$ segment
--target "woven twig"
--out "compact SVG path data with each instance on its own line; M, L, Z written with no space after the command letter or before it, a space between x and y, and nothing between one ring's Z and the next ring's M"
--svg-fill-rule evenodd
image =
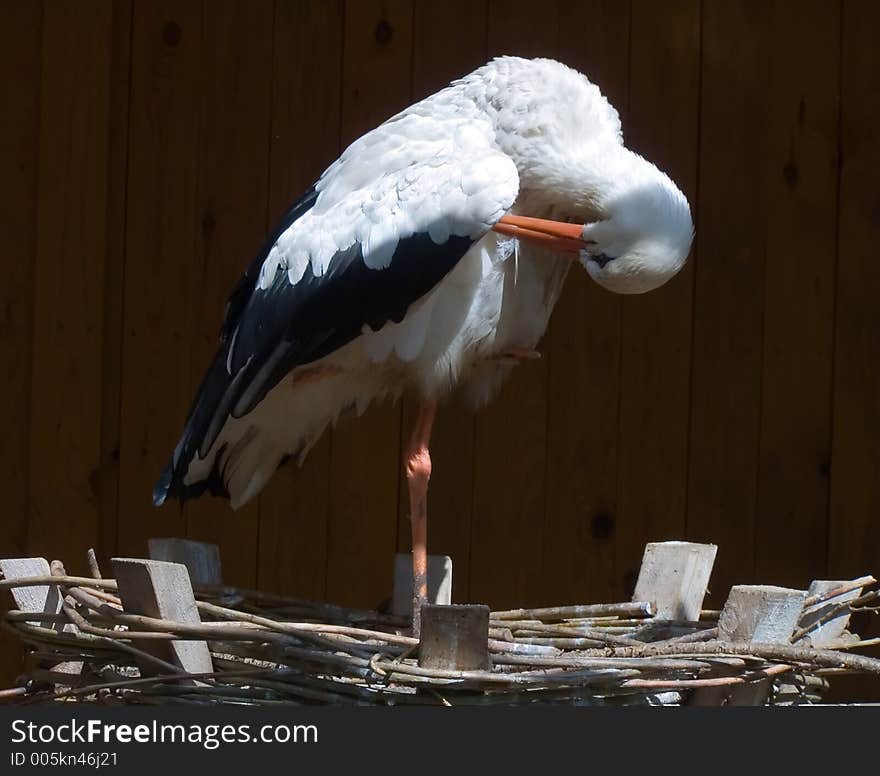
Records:
M52 576L0 581L0 589L57 583L65 599L58 615L10 610L3 619L2 626L27 644L42 666L74 660L85 664L80 677L65 676L67 687L37 692L23 686L0 692L0 700L11 702L68 698L120 703L355 703L441 705L489 705L544 701L582 703L642 703L660 691L739 685L797 671L803 682L820 681L820 672L880 672L880 661L852 652L861 644L851 641L834 650L784 645L730 643L718 640L717 612L702 612L701 622L672 622L655 619L647 602L575 605L491 612L489 648L493 668L485 671L451 671L421 667L415 656L419 642L404 632L406 623L399 617L225 586L195 589L201 624L190 624L126 613L122 608L114 579L102 579L96 563L90 564L95 577L68 576L55 561ZM132 641L206 640L217 671L194 675L149 654ZM873 577L862 577L814 599L819 604L854 589L875 584ZM52 671L38 665L31 672L35 681L57 681ZM149 661L161 674L141 678L137 666ZM840 608L874 602L877 592L868 592ZM656 635L665 632L679 634L656 642ZM77 626L75 631L60 629L67 622Z

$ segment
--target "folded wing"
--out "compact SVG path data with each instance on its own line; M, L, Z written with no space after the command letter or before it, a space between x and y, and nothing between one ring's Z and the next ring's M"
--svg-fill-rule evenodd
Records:
M177 446L154 491L154 503L161 505L170 494L189 498L207 490L227 496L226 451L218 439L228 419L246 417L291 369L322 359L366 332L403 319L411 305L442 281L468 249L510 209L519 191L515 164L495 147L488 124L468 119L438 119L405 112L357 140L291 208L229 297L217 353L202 383ZM186 476L193 462L199 462L197 479Z

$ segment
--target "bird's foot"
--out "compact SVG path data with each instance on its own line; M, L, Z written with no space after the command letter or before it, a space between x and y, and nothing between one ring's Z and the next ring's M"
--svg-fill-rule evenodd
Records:
M517 365L524 360L536 360L542 357L540 352L530 348L520 347L510 347L498 353L489 356L486 360L503 365Z

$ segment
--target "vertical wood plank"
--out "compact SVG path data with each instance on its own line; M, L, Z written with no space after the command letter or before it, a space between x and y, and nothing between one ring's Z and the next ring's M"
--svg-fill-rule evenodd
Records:
M418 654L420 667L447 670L488 670L491 666L488 650L489 619L490 611L487 605L445 605L425 604L423 610L423 624L420 637Z
M430 552L449 555L455 564L452 600L468 600L470 543L474 465L474 413L460 406L453 398L441 407L432 433L431 450L433 472L429 492L429 520L428 543ZM415 7L414 30L413 81L414 99L420 99L442 88L454 79L470 72L485 63L487 55L487 39L488 5L487 1L457 0L440 4L426 0L418 0ZM412 548L408 496L403 468L399 467L398 552L404 552ZM403 402L402 429L403 440L412 431L416 417L417 403L409 398ZM469 19L467 26L460 23L463 18Z
M271 114L273 4L266 2L249 3L242 0L216 0L207 5L203 23L200 78L197 209L190 216L199 219L195 247L188 260L193 264L194 282L186 329L190 351L189 394L194 397L217 348L219 331L227 295L264 241L267 218L269 145ZM253 587L257 578L258 507L255 501L234 513L225 499L203 497L184 504L187 537L221 545L224 549L225 583Z
M112 558L112 566L125 612L197 626L201 623L187 567L183 564L163 561L126 558ZM179 639L170 641L150 639L132 639L140 650L173 665L177 665L189 673L209 673L213 671L213 665L207 641ZM147 676L166 673L167 669L156 665L154 661L137 658L141 676Z
M762 408L756 519L756 577L765 583L801 585L809 578L825 575L830 455L830 419L836 241L833 227L837 213L837 167L840 5L821 0L800 3L796 14L783 4L773 4L770 62L765 64L769 116L766 165L763 174L767 189L767 257L765 289ZM792 526L796 526L798 540L791 541ZM815 56L819 46L824 56Z
M543 592L535 581L540 577L542 529L545 512L545 476L547 441L546 432L548 366L545 358L539 361L530 361L515 368L498 397L477 416L475 438L474 503L470 576L471 599L488 603L495 608L539 603ZM540 14L534 14L534 3L517 0L490 3L489 30L489 55L555 56L558 24L556 3L543 4Z
M654 616L659 619L698 621L717 552L717 545L672 541L646 544L632 601L651 601L654 605Z
M100 561L108 561L116 551L118 519L119 431L121 392L126 208L128 148L129 91L131 59L132 0L117 0L113 6L107 198L105 276L103 305L104 309L101 420L101 461L94 483L99 498L99 526L96 549Z
M133 22L128 182L120 450L118 551L135 556L144 556L148 536L180 534L183 528L181 509L175 501L158 510L151 503L151 491L177 440L192 399L187 325L192 323L191 309L197 302L195 283L197 264L193 259L197 243L198 110L200 93L199 70L202 34L202 4L196 0L169 2L136 3Z
M8 260L4 262L4 279L0 291L0 358L4 366L4 375L0 385L0 403L3 432L0 436L0 475L4 496L4 529L0 544L0 556L19 557L25 554L27 539L29 456L29 421L32 342L33 263L36 213L37 145L39 134L39 117L42 22L43 8L41 2L18 0L0 5L0 17L4 29L15 30L0 49L0 69L5 83L2 102L4 118L0 123L0 173L0 228L4 236L4 248ZM21 669L19 645L5 632L0 637L0 682L8 686Z
M645 541L683 538L685 523L693 279L694 258L692 254L684 268L664 286L648 294L623 298L621 372L619 508L616 560L617 583L628 587L636 573ZM635 0L632 5L632 34L630 56L629 122L624 128L627 145L653 162L677 183L694 207L696 190L698 143L700 64L700 0L678 0L661 4Z
M116 550L115 505L120 505L119 550L143 555L147 535L184 532L179 508L150 506L151 487L170 453L215 337L223 297L268 225L338 152L340 120L348 141L409 102L482 62L490 33L493 52L557 56L595 80L623 113L631 100L626 139L686 184L687 151L700 147L698 250L694 268L692 384L690 423L681 423L689 295L684 275L656 295L627 301L621 333L621 301L572 271L543 345L544 361L517 369L500 401L478 421L478 433L466 414L444 408L435 438L431 547L463 558L474 513L474 592L496 602L618 596L629 559L645 537L675 530L682 501L682 439L689 425L688 536L722 544L713 588L722 594L733 581L801 582L823 570L828 438L832 437L829 573L844 578L878 566L880 491L880 334L876 171L880 163L875 127L880 91L874 34L880 18L872 0L844 0L838 51L837 2L810 2L797 13L755 0L704 2L701 140L678 138L694 74L675 57L693 22L679 24L686 3L660 7L637 1L630 54L630 3L604 0L536 6L527 2L431 3L348 3L345 32L341 0L278 0L273 34L266 4L183 2L49 4L3 0L2 27L14 31L0 53L0 70L8 75L0 131L3 229L8 257L0 294L1 406L7 407L0 450L7 515L4 555L23 555L27 545L77 566L88 543ZM321 442L300 472L290 465L277 474L259 506L260 586L372 604L388 593L397 510L399 549L409 548L400 481L398 409L384 407ZM253 580L256 534L253 514L230 515L224 502L206 500L188 510L190 533L219 541L238 581ZM835 90L840 56L842 142L836 301L833 297ZM467 563L456 564L457 597L467 593ZM346 36L344 117L340 117L342 35ZM524 460L498 462L508 443L526 452ZM786 541L795 523L804 543Z
M584 600L599 601L619 598L621 586L614 576L614 546L617 529L617 491L620 325L622 296L605 291L576 266L569 274L551 320L544 350L549 372L548 382L546 515L543 526L543 584L545 601ZM630 13L630 3L617 0L592 0L588 2L561 4L559 11L559 53L562 61L586 74L617 109L627 127ZM589 45L584 44L584 34L589 35Z
M273 222L320 174L339 152L339 117L341 82L343 5L341 0L284 0L277 4L274 32L273 94L269 209ZM328 432L309 454L301 469L293 461L279 468L260 499L259 587L319 599L324 597L327 553L331 436Z
M734 585L720 615L718 628L720 640L735 642L781 643L787 645L802 612L807 591L762 585ZM698 688L690 697L689 706L748 706L765 705L773 683L769 678L743 685L737 686Z
M809 640L809 644L815 648L828 648L849 638L857 638L847 630L850 620L851 612L844 608L832 615L835 609L844 603L850 602L862 596L863 588L857 587L845 593L833 596L818 603L805 606L798 623L798 630L808 630L801 638ZM816 596L824 595L845 585L850 580L813 580L807 591L807 601Z
M362 417L342 422L333 432L330 474L330 505L326 592L329 600L358 605L374 605L389 597L392 586L391 559L396 547L396 524L400 459L400 407L386 403L370 408ZM407 105L411 98L411 73L413 6L411 0L365 1L346 2L341 127L344 146Z
M833 577L850 577L853 570L880 567L880 371L880 273L877 261L877 247L880 242L880 195L876 174L880 166L880 144L876 124L880 109L880 55L874 38L880 25L880 6L869 0L848 0L843 4L841 124L841 171L838 216L838 260L834 373L832 471L830 506L829 572Z
M420 99L443 88L453 80L467 74L485 63L487 58L487 31L489 7L489 0L451 0L441 4L428 0L416 0L414 15L413 62L413 99ZM461 24L465 18L468 24Z
M764 289L766 188L763 181L767 118L764 101L767 4L751 0L743 3L706 2L703 9L700 167L696 247L687 531L689 540L715 542L721 549L714 573L713 592L723 595L734 582L749 582L754 576L755 513Z
M186 567L190 581L195 587L224 584L220 548L216 544L172 537L148 539L148 553L150 559L181 564Z
M56 615L62 610L63 598L58 585L39 585L14 588L8 593L14 601L16 607L24 612L36 612ZM43 557L34 557L32 558L18 558L0 559L0 572L5 580L9 581L38 576L49 576L51 572L50 563ZM37 624L41 627L58 631L76 631L76 626L71 623L66 624L56 621L48 620Z
M95 480L101 464L105 263L107 255L107 224L111 70L113 43L113 3L109 0L79 4L47 3L44 14L34 284L30 464L31 469L28 544L42 555L65 558L73 573L86 568L85 553L99 538L99 494Z
M394 563L393 588L389 612L402 617L411 616L413 609L413 568L411 552L394 554ZM452 591L454 583L453 562L449 556L429 554L427 558L427 603L443 605L452 604Z

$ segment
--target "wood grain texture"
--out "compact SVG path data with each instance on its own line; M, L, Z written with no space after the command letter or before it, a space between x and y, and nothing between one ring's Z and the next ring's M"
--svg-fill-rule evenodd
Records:
M834 417L830 503L829 568L830 576L847 576L854 570L880 566L880 359L880 276L877 259L877 247L880 242L880 189L877 184L877 171L880 167L880 141L876 129L880 108L880 55L874 38L880 23L880 7L874 2L847 1L843 4L841 123L841 175L840 182L833 411Z
M620 395L618 527L616 549L617 593L627 593L646 542L682 538L685 531L685 515L694 259L693 255L678 275L654 293L623 298ZM700 66L700 3L696 0L677 0L661 4L636 0L632 5L629 105L627 143L672 177L691 202L695 200L697 180Z
M186 567L191 583L195 586L220 585L224 584L219 546L215 544L171 537L147 539L149 559L182 564Z
M330 472L330 502L326 588L328 598L347 604L373 605L390 598L392 587L392 563L397 544L398 484L400 465L400 406L387 402L371 407L360 419L343 419L333 433ZM350 0L345 7L341 121L341 133L344 146L407 105L411 101L412 87L411 75L413 4L409 0L356 2Z
M95 479L101 464L105 273L107 253L108 175L110 126L113 3L108 0L83 4L47 3L43 19L43 34L33 311L33 348L31 394L30 484L28 545L41 555L64 558L72 574L87 569L85 551L99 539L99 494Z
M429 492L429 545L433 553L449 555L455 564L452 601L469 601L470 535L473 506L474 470L474 413L464 408L453 397L440 408L431 438L432 476ZM442 88L454 79L480 66L487 58L488 3L462 0L440 4L426 0L420 0L415 4L413 71L414 99L419 99ZM411 548L408 493L402 466L399 471L398 552L405 552ZM417 411L417 402L408 397L403 401L402 429L403 439L412 431ZM455 59L444 55L454 47ZM463 28L460 21L466 16L470 23Z
M807 637L814 648L829 648L847 635L847 628L850 622L851 612L845 608L837 609L841 604L855 600L862 595L863 588L857 587L845 593L834 596L819 603L804 607L798 622L798 630L808 631ZM847 584L848 580L813 580L807 591L807 599L826 594Z
M0 74L4 81L2 104L4 119L0 124L0 182L0 225L4 238L6 256L15 258L3 261L3 281L0 285L0 361L5 365L0 383L0 417L4 431L0 438L0 474L4 495L4 529L0 544L0 556L19 557L26 553L29 514L30 416L32 339L33 261L35 236L42 24L42 3L19 0L0 4L0 17L3 27L17 31L0 48ZM5 632L0 632L0 683L9 686L20 670L20 649ZM12 601L6 594L2 603Z
M189 337L196 297L198 223L197 214L199 141L198 130L203 23L201 2L172 2L136 3L133 16L129 144L120 451L118 551L135 556L144 556L149 536L176 536L186 531L179 504L171 502L158 510L152 506L151 491L174 447L192 400Z
M113 15L109 107L110 117L108 159L105 275L104 284L104 312L103 343L100 464L94 481L99 503L99 521L96 552L100 563L106 563L116 552L118 520L118 504L120 417L124 311L125 233L127 209L128 120L130 103L129 82L131 67L131 41L133 0L117 0L113 5Z
M470 567L470 599L499 609L523 602L526 606L543 602L543 590L535 581L539 579L542 560L542 526L545 512L547 385L547 358L536 361L527 361L514 368L498 397L477 416L475 436L474 491ZM557 3L544 4L541 14L535 16L533 4L516 0L490 2L489 55L512 54L525 56L554 55L557 40Z
M577 266L567 276L563 292L553 313L543 349L548 366L547 471L542 570L545 601L610 600L622 586L614 574L614 549L618 526L617 513L621 297L604 290ZM619 111L626 126L629 85L629 59L630 3L617 0L595 0L583 3L559 5L559 55L563 61L585 73ZM584 31L590 36L590 46L584 46Z
M129 613L178 622L189 625L200 625L201 621L186 565L180 563L152 560L125 558L112 558L112 570L117 583L124 610ZM207 642L200 640L179 640L167 641L152 639L136 640L132 642L141 650L168 663L179 666L189 673L211 673L214 669ZM155 666L155 662L137 658L141 675L148 676L164 673L167 669Z
M653 602L655 616L660 619L698 621L717 551L717 545L672 541L657 543L648 543L645 548L632 600Z
M231 289L263 243L266 229L271 115L273 6L265 2L250 3L243 0L221 0L212 2L203 22L199 99L198 190L195 209L189 216L199 224L191 262L195 269L186 325L189 353L189 391L193 397L215 353L226 299ZM189 538L223 545L225 582L250 587L257 583L258 504L254 501L234 513L225 499L205 498L189 501L183 509Z
M837 222L837 159L840 39L839 6L822 0L800 3L796 14L776 3L771 20L774 43L765 62L768 114L767 156L762 177L767 188L766 239L762 400L756 518L756 578L765 583L802 586L812 577L824 576L826 563L830 461L832 359L836 239L828 225ZM824 57L814 56L821 45Z
M274 30L273 97L269 193L270 222L278 219L339 153L343 1L285 0L277 4ZM259 565L258 581L261 588L321 599L325 596L329 502L331 435L327 432L309 454L301 469L292 461L280 468L260 498Z
M14 601L15 607L24 612L34 612L55 615L61 611L63 599L58 585L38 585L15 588L9 593ZM30 558L8 558L0 559L0 572L5 580L14 580L30 577L50 575L51 569L47 559L40 557ZM76 630L76 626L71 623L65 625L53 620L37 623L41 627L61 632L65 630Z
M492 666L487 647L489 630L489 607L484 605L443 605L425 604L423 611L423 622L418 651L420 667L448 670L488 670Z
M543 561L543 525L546 505L548 392L551 350L547 337L537 346L543 353L542 360L526 362L513 370L499 396L477 416L475 439L475 477L471 564L471 598L499 607L508 606L518 599L540 604L546 594L538 582ZM517 0L496 0L490 3L489 34L489 56L508 54L528 57L539 56L558 57L560 3L545 3L541 14L535 15L531 4Z
M556 57L588 74L621 110L627 142L671 173L689 195L696 218L696 251L687 270L663 290L628 300L605 292L574 267L540 348L545 358L516 368L500 399L477 416L443 406L434 434L430 551L455 556L454 598L508 606L622 598L646 538L686 538L720 545L708 606L720 606L731 583L775 583L801 587L816 577L848 578L880 566L880 266L875 259L880 238L878 5L872 0L810 0L797 6L753 0L601 0L534 2L523 0L259 0L90 0L77 3L0 0L3 120L0 127L0 220L5 238L0 293L1 408L0 472L5 500L3 557L58 555L71 570L84 569L84 548L95 544L103 561L113 553L144 555L147 536L190 536L218 542L230 581L346 603L373 605L390 596L393 552L409 550L408 510L399 454L411 423L413 404L385 405L325 436L300 470L288 463L274 478L258 504L234 515L221 500L152 508L151 489L176 441L216 337L224 297L274 221L351 139L497 53ZM19 664L0 634L0 675L12 679Z
M711 604L719 607L731 585L754 580L756 488L760 417L766 217L767 208L763 161L766 147L765 58L768 47L768 6L762 2L709 2L703 7L702 36L701 129L696 244L687 532L687 539L717 543L720 549L714 573Z
M454 583L453 562L449 555L427 555L427 578L428 582L427 603L443 605L452 604L452 591ZM390 613L403 617L410 616L412 612L413 592L413 565L411 552L394 554L394 574Z
M726 641L739 642L781 643L787 645L801 615L807 591L773 586L755 585L737 585L732 588L719 618L719 638ZM764 679L740 686L700 688L692 694L688 703L692 706L758 706L766 704L773 680Z

